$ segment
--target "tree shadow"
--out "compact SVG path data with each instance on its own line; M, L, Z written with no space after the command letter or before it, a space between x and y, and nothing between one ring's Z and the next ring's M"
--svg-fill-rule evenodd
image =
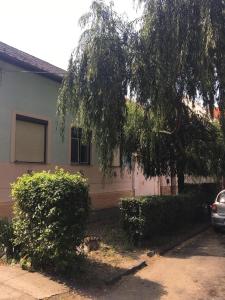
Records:
M169 251L166 249L171 249L175 247L175 245L177 245L181 244L195 235L204 230L208 227L209 223L208 221L203 221L205 222L195 222L190 224L186 224L177 228L173 230L163 232L156 235L154 235L149 239L143 240L142 245L143 247L153 251L154 252L160 253L165 251L165 252Z
M142 277L136 276L129 276L129 278L125 278L121 280L122 281L118 283L114 286L107 289L98 299L111 300L128 300L126 299L133 300L155 300L160 299L164 296L168 294L164 286L160 283L141 278Z
M174 250L170 251L165 255L166 257L177 258L182 258L180 259L189 258L195 256L205 256L220 257L224 257L225 259L225 233L221 231L222 232L216 232L211 228L199 235L175 248Z
M119 274L124 273L126 269L116 267L103 263L90 261L81 266L79 271L68 278L58 275L54 274L45 274L53 280L64 284L81 297L93 299L144 299L148 300L153 299L153 300L158 299L167 293L165 289L161 284L141 278L137 275L130 275L122 277L117 283L113 284L107 284L106 280L113 277L115 274ZM124 285L124 281L128 280L130 288L127 289L127 284ZM61 299L60 296L53 298L56 299Z

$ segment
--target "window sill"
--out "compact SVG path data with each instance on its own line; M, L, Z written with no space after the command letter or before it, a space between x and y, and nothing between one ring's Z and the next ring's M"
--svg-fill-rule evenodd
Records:
M89 163L80 163L70 162L70 165L73 166L85 166L90 167L93 166Z
M43 165L47 165L47 162L36 162L22 161L15 161L12 163L19 164L34 164Z

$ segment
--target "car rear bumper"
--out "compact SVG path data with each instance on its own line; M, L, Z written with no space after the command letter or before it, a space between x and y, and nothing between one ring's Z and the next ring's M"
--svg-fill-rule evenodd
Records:
M224 227L225 229L225 215L223 215L213 214L211 217L212 225L216 227Z

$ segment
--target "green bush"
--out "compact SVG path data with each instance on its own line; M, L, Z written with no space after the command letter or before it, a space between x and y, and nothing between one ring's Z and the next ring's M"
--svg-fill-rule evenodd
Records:
M15 201L14 208L13 228L15 237L14 241L15 245L20 246L21 252L20 254L22 262L26 262L33 267L38 267L55 270L68 271L73 267L76 260L76 249L81 243L84 237L89 208L89 198L87 180L80 174L70 174L58 168L55 172L42 172L30 174L26 174L19 178L12 186L12 196Z
M13 256L14 252L14 243L13 245L14 236L13 232L12 223L7 219L0 219L0 250L1 254L4 254L8 257L6 258L10 258Z
M206 203L211 204L214 202L216 197L218 193L221 189L219 184L217 183L203 183L199 184L185 184L184 189L184 193L192 193L192 194L197 192L197 193L201 194L202 197L205 197L206 201Z
M174 230L179 226L198 220L204 215L204 211L205 199L199 194L197 193L192 195L162 196L153 196L134 198L127 198L121 199L120 209L123 226L128 235L134 242L154 236L152 235L167 233Z

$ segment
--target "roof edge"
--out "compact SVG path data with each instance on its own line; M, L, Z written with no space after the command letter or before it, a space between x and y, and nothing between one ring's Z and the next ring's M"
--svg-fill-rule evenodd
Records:
M38 67L17 59L16 58L6 54L7 53L0 53L0 59L2 59L4 61L14 65L22 68L28 71L35 72L37 72L38 74L39 75L55 81L61 83L63 79L63 73L62 75L58 75L50 72L48 72ZM39 71L40 73L38 73Z

